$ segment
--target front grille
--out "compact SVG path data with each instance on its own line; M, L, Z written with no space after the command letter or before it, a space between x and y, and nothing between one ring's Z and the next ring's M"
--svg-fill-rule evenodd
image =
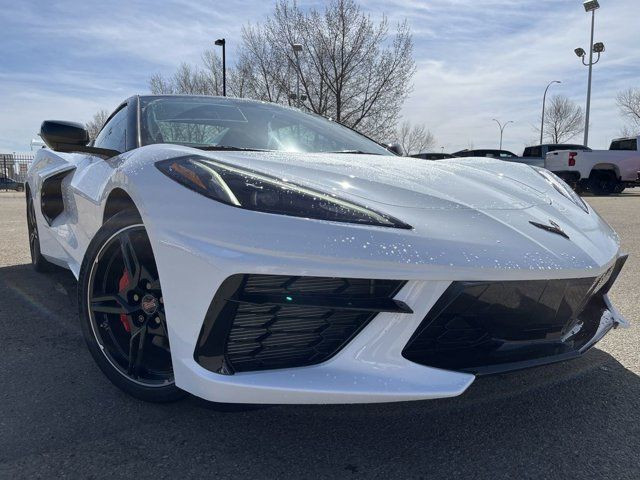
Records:
M626 257L621 257L620 261L605 274L597 278L557 280L489 282L454 282L430 310L403 351L403 356L409 360L425 365L480 374L498 372L577 356L596 333L603 313L606 308L603 298L618 274Z
M204 322L195 354L196 360L207 369L227 375L236 372L305 366L323 362L339 351L380 312L411 312L407 306L392 298L406 282L390 280L349 279L341 278L265 275L234 275L223 282L212 302Z

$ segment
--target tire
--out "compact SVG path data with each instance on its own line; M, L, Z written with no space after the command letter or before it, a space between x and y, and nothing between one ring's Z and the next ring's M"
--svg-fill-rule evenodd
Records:
M620 183L613 171L595 171L591 173L589 180L589 188L592 193L597 196L608 196L615 192Z
M187 394L175 386L171 356L162 296L156 265L146 231L137 212L128 210L116 214L101 227L88 247L81 267L78 285L79 314L83 335L90 352L98 366L114 385L135 398L151 402L171 402L182 398Z
M621 182L620 181L614 190L615 195L616 194L621 194L626 188L625 184L624 184Z
M34 270L40 273L52 272L58 269L58 267L46 260L41 253L37 223L33 199L29 191L27 194L27 222L31 260Z

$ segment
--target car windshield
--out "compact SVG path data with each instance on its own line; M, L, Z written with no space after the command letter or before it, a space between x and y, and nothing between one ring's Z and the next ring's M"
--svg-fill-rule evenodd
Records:
M162 96L141 97L141 135L143 145L162 143L178 144L207 149L234 150L268 150L273 151L359 153L392 155L386 148L346 127L317 115L305 113L295 109L264 102L214 97Z

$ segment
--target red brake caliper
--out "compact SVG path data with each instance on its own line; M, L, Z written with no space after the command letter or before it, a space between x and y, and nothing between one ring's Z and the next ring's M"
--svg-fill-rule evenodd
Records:
M129 275L126 269L125 269L122 276L119 281L119 293L124 294L130 283ZM120 315L120 320L123 326L128 333L130 333L130 325L126 314L122 313Z

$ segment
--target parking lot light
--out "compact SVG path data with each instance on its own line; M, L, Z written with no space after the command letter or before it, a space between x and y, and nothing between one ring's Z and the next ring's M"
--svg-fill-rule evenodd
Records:
M297 76L296 87L296 108L300 108L301 95L300 94L300 74L301 76L299 53L302 52L303 47L302 44L294 43L292 47L296 60L297 73L296 78Z
M552 84L557 83L559 84L563 82L558 80L554 80L549 83L546 88L544 92L543 99L542 112L542 116L540 132L540 144L541 146L543 142L544 120L545 113L546 95L549 88Z
M596 0L587 0L583 2L583 6L584 6L586 12L589 12L594 11L600 7L599 2Z
M502 150L503 136L504 129L505 129L508 124L513 123L515 122L511 121L507 121L504 125L501 122L494 118L493 121L497 123L500 129L500 142L499 149Z
M225 38L223 38L215 40L214 44L217 46L221 46L222 48L222 56L223 78L223 96L226 96L226 42Z
M592 77L592 71L593 65L599 61L601 53L604 52L604 44L601 42L594 44L595 11L600 7L598 0L587 0L583 2L586 13L591 12L591 34L589 48L589 59L588 64L585 60L586 53L584 49L580 48L576 48L574 51L578 57L580 57L584 65L589 67L587 96L585 116L584 139L583 144L588 147L589 123L591 95ZM593 58L593 53L597 53L598 57L594 62Z

